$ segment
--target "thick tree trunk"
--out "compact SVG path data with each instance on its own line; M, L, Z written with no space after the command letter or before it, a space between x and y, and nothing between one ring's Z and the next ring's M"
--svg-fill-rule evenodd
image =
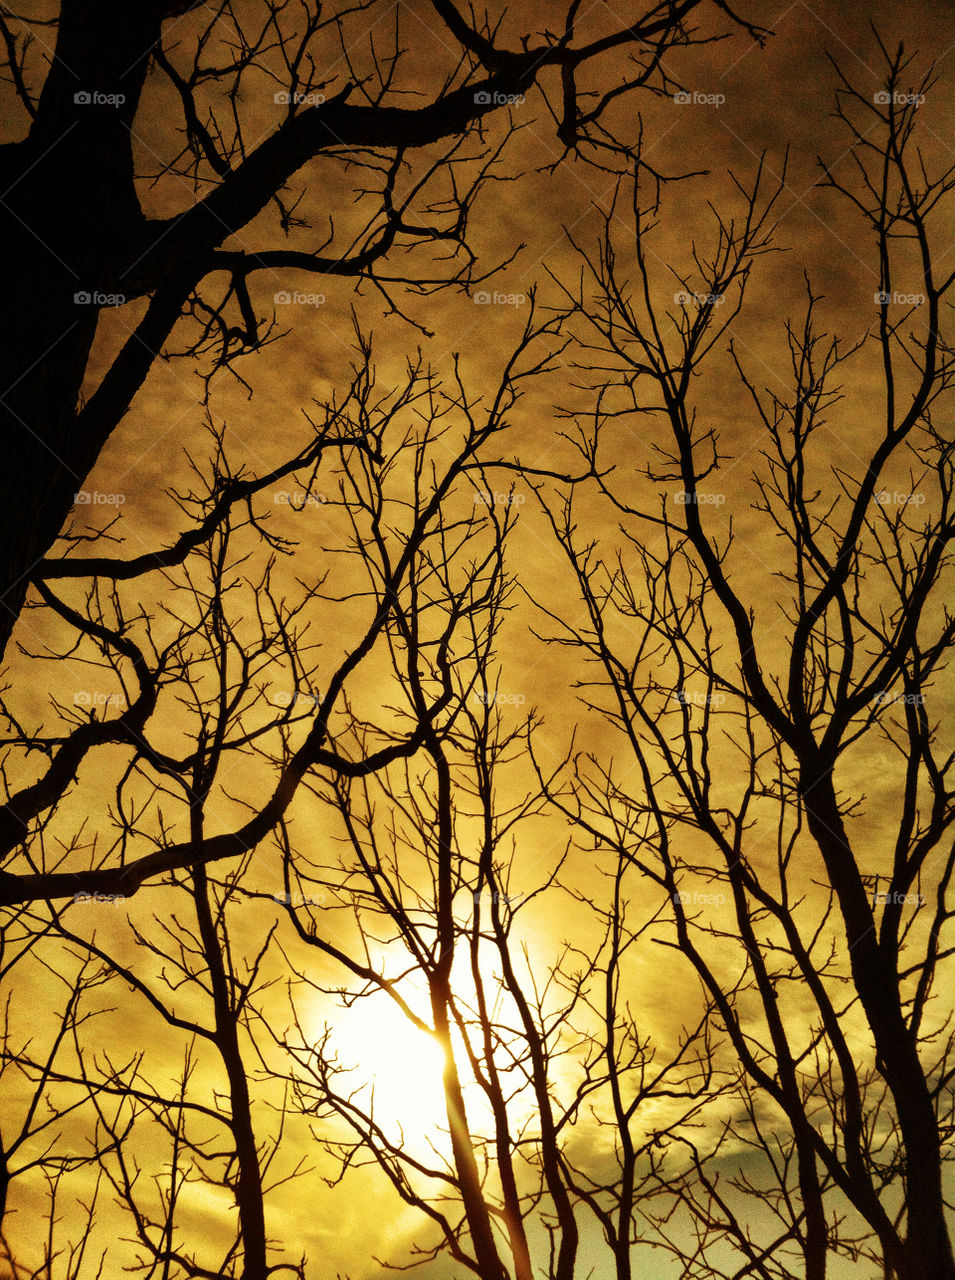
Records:
M0 429L6 454L0 476L0 651L1 654L23 606L30 574L61 530L86 472L79 464L73 428L77 399L95 328L93 309L73 318L72 294L66 281L48 279L53 273L39 255L0 225L9 254L5 285L6 303L0 326ZM48 299L55 299L55 311Z
M0 429L6 449L6 464L0 471L0 645L3 649L24 602L29 576L61 530L75 497L104 442L76 429L78 398L103 301L120 293L116 273L140 238L144 222L134 188L131 132L151 50L159 35L163 9L155 3L129 4L124 0L63 0L55 55L27 138L0 151L0 228L5 260L4 305L0 319Z
M443 1089L452 1152L459 1191L470 1231L472 1244L481 1280L509 1280L499 1256L490 1215L481 1184L481 1177L471 1139L462 1090L454 1060L449 1018L450 993L446 982L441 976L431 979L431 1003L437 1041L444 1054Z
M947 1228L942 1185L941 1141L929 1086L919 1057L917 1043L905 1021L900 999L897 954L881 947L868 901L839 811L829 769L815 768L803 774L802 786L810 829L820 848L843 915L854 982L874 1038L878 1066L894 1100L902 1142L906 1182L906 1238L898 1266L900 1280L955 1280L955 1263Z

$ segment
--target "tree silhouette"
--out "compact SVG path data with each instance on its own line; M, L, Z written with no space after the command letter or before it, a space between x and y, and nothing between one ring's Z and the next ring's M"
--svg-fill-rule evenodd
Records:
M755 26L719 0L676 0L624 15L571 3L546 26L533 12L465 18L453 4L63 3L55 21L0 12L7 95L17 100L22 137L2 148L0 215L9 252L0 400L12 461L0 478L7 685L0 690L4 803L0 813L0 1257L10 1280L82 1280L123 1270L155 1280L311 1276L333 1270L320 1234L335 1212L360 1216L347 1265L513 1280L634 1277L655 1264L689 1280L953 1277L945 1185L952 1133L953 1034L942 987L951 962L952 752L944 727L953 505L948 271L939 226L955 179L917 146L932 74L911 90L901 49L875 97L840 79L854 184L823 167L823 185L872 236L875 288L857 338L822 332L824 302L807 276L804 316L784 328L783 378L765 383L744 340L753 287L776 247L782 177L731 178L714 204L715 246L680 263L653 238L671 221L666 183L622 103L674 93L676 53ZM416 304L489 282L519 246L487 247L484 194L538 162L518 127L525 97L563 150L534 180L553 183L574 163L615 192L593 252L586 223L570 232L583 274L540 279L511 348L481 339L478 363L422 348L384 366L357 307L348 357L305 413L303 433L252 466L213 409L220 377L254 391L257 352L282 338L272 303L304 273L347 280L417 341L440 323ZM187 481L167 490L154 542L128 553L114 525L84 531L69 509L105 445L157 432L156 365L177 359L204 396ZM515 652L581 695L577 738L511 683ZM423 1122L394 1092L431 1079L435 1117ZM826 455L828 425L840 416L853 461ZM547 446L529 457L527 423L544 409ZM737 463L758 443L751 507ZM653 460L640 472L631 453L635 425ZM837 381L858 370L864 409Z
M930 72L912 92L905 86L909 60L886 50L885 89L871 98L842 76L837 108L853 144L857 181L848 185L824 166L824 183L850 202L874 241L875 315L856 342L819 331L819 300L808 282L804 319L785 328L791 376L785 392L765 388L731 337L728 357L753 407L762 445L754 502L761 532L781 539L786 558L761 598L737 584L734 526L719 514L728 497L719 437L693 387L739 312L754 260L771 249L768 223L780 186L765 197L762 172L735 220L720 211L714 250L694 252L695 275L658 267L650 245L657 206L634 189L631 241L623 249L615 210L598 254L587 258L594 292L571 298L586 367L599 375L597 431L580 446L629 541L617 558L578 529L574 501L545 500L553 531L575 575L587 621L577 627L551 612L559 638L597 667L584 696L618 730L635 766L624 775L592 756L555 804L599 842L632 861L672 905L672 931L660 941L687 960L744 1076L746 1141L760 1148L767 1128L756 1094L784 1115L792 1145L776 1174L786 1234L758 1250L702 1172L700 1152L690 1147L699 1182L689 1200L709 1243L728 1233L751 1270L776 1276L776 1251L790 1239L801 1253L800 1276L820 1280L833 1250L859 1256L859 1220L870 1234L872 1263L905 1280L954 1274L943 1191L943 1134L951 1135L952 1039L940 968L949 953L953 761L944 727L943 672L955 634L945 597L953 532L953 446L940 412L955 373L945 300L955 280L934 244L935 220L955 182L955 169L931 175L916 150L917 111L934 82ZM819 436L844 397L836 379L875 349L881 429L863 432L851 470L819 457ZM635 500L602 471L600 442L616 420L643 417L661 427L644 492ZM877 739L893 753L882 784L893 796L883 839L872 849L865 826L858 753ZM849 1029L861 1013L866 1029L861 1042ZM736 967L726 971L725 946L736 950ZM715 1263L707 1248L700 1257L707 1276ZM906 240L916 245L914 266L903 255ZM766 595L779 612L767 622ZM843 1239L845 1204L854 1211Z
M290 270L347 277L382 289L474 283L483 274L468 246L468 221L499 147L484 136L484 122L555 73L561 86L553 110L556 132L567 153L613 154L614 142L601 128L603 109L625 91L669 85L662 61L669 50L694 41L688 23L702 0L658 4L589 39L573 3L560 30L522 38L519 49L505 47L486 23L471 25L448 0L432 0L425 19L439 31L447 57L443 66L415 68L424 105L406 106L402 13L395 9L391 48L382 49L373 36L380 17L374 0L348 5L220 4L64 0L56 23L3 16L7 77L20 104L24 136L2 149L0 224L9 262L0 359L4 437L10 451L0 490L4 647L38 565L64 526L76 493L186 314L186 351L225 364L262 344L261 307L250 278L265 270L274 281ZM277 247L303 219L285 185L319 155L342 174L342 204L352 174L365 223L338 233L329 207L331 231L317 247ZM118 305L127 338L107 369L89 365L102 313ZM435 278L426 260L404 277L381 270L393 256L437 244L446 258ZM599 67L621 49L634 55L628 77L600 94ZM161 78L174 90L182 124L160 118L151 100ZM154 216L144 211L145 184L165 178L163 210ZM237 236L265 210L272 226ZM731 26L742 22L718 3Z

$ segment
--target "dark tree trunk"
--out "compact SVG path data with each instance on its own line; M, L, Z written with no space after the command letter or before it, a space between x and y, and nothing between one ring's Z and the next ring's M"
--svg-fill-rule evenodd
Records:
M256 1143L247 1073L243 1061L239 1039L237 1020L223 960L220 940L212 917L205 869L200 866L195 873L195 899L201 939L209 968L210 983L215 1011L215 1042L228 1076L231 1113L230 1125L234 1142L238 1174L234 1189L238 1207L243 1256L242 1280L268 1280L267 1243L262 1175ZM201 839L201 822L196 822L194 829Z
M894 1099L902 1143L906 1182L906 1239L898 1262L899 1280L955 1280L955 1264L947 1228L943 1195L941 1143L931 1092L918 1054L917 1042L906 1023L901 1005L896 950L881 947L868 900L839 812L829 768L815 767L803 774L802 786L810 829L821 850L845 923L853 976L875 1043L878 1067Z
M62 529L73 501L105 440L77 427L78 398L104 297L122 293L117 274L141 236L144 223L134 187L131 133L151 51L159 35L163 9L155 3L128 4L125 0L64 0L54 56L28 137L0 152L0 235L4 244L5 294L0 325L0 428L7 456L0 477L0 652L5 646L24 601L29 575Z

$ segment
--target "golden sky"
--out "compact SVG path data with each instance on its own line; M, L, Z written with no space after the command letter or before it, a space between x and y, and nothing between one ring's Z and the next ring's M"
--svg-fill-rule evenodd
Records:
M471 242L481 264L516 257L479 286L421 297L395 286L408 318L388 313L379 294L346 278L267 270L250 277L255 311L289 332L236 365L247 386L224 371L212 378L208 397L191 359L160 362L83 487L98 498L75 509L76 529L102 527L115 513L124 556L157 547L185 524L168 493L190 486L189 456L204 458L208 422L223 430L231 464L261 473L307 443L315 407L344 392L355 355L352 315L372 341L380 391L398 386L417 351L450 392L457 356L469 395L488 397L527 320L532 292L543 315L579 277L580 261L567 236L593 252L618 179L576 160L563 162L539 93L511 110L513 132L498 166L509 181L488 182L473 209ZM802 314L805 271L821 298L819 325L856 341L875 320L878 272L864 226L818 180L817 156L849 180L848 135L832 112L837 80L829 56L866 91L878 92L884 75L871 20L891 48L903 40L919 74L935 59L943 77L919 120L926 157L941 166L953 162L951 85L955 11L932 3L782 2L745 9L774 32L762 50L744 34L674 54L666 70L694 99L626 95L612 110L617 133L643 129L644 159L665 174L704 169L707 173L665 186L651 256L661 298L694 276L689 247L713 241L713 205L727 217L742 207L726 173L750 185L762 155L769 185L788 167L774 214L776 253L758 259L730 335L755 384L781 393L789 370L784 323ZM506 565L516 584L495 652L506 725L536 711L535 753L545 769L555 766L571 745L613 759L624 787L638 780L613 732L580 702L572 683L585 674L578 654L540 638L554 631L534 601L575 625L584 618L571 575L526 480L498 471L495 492L515 487ZM345 1012L333 993L348 976L280 929L287 956L273 947L262 976L275 984L258 999L277 1029L289 1018L285 980L300 965L328 992L299 995L313 1042L324 1024L359 1080L379 1080L377 1103L385 1122L447 1157L438 1104L440 1065L427 1038L408 1028L380 996ZM734 528L731 569L752 601L764 655L781 659L788 632L779 609L779 549L753 505L762 441L757 420L726 353L723 339L697 382L700 419L719 434L727 462L709 486L728 500L705 513L716 527ZM319 1260L309 1276L376 1277L375 1255L398 1261L422 1225L371 1170L357 1170L330 1189L317 1176L274 1193L270 1234ZM270 528L299 542L293 557L278 557L273 590L292 599L327 573L328 600L311 609L316 688L361 636L370 608L354 560L331 553L348 534L333 475L322 473L300 513L282 499L301 486L286 481L256 501ZM596 396L570 350L510 413L502 454L535 469L571 466L560 406L586 420ZM181 1070L186 1041L119 980L88 996L108 1010L84 1032L88 1052L118 1065L139 1051L151 1080L169 1079ZM189 896L156 884L127 904L79 904L66 912L69 927L158 984L162 965L136 941L135 930L157 945ZM83 650L53 663L19 654L9 658L7 701L24 725L50 718L50 698L86 707L119 691ZM108 748L87 763L45 836L49 859L78 838L74 858L105 855L125 752ZM530 819L516 837L512 890L532 894L566 850L565 880L579 893L596 897L607 889L593 845L553 812ZM627 969L643 1031L667 1047L694 1015L699 988L689 966L648 940ZM813 458L824 486L830 462L852 472L870 444L880 410L877 361L864 355L845 374L843 393ZM309 164L289 185L309 226L293 231L288 247L315 249L334 217L338 245L362 222L354 172L326 158ZM868 797L855 827L877 874L889 864L886 832L899 798L896 764L885 746L870 740L843 763L842 786ZM521 917L530 964L544 974L566 939L585 949L596 944L596 924L570 893L554 888L541 893ZM256 855L246 882L259 895L228 907L232 946L241 967L284 913L270 897L281 889L279 858L269 841ZM448 70L448 43L424 0L400 5L407 54L395 89L427 96ZM231 766L208 804L208 831L228 831L272 792L275 775L270 760L252 755ZM14 1023L25 1028L31 1011L41 1041L63 999L53 974L76 971L66 947L17 970ZM334 878L341 827L319 785L292 807L292 838ZM657 439L653 422L630 418L610 425L604 442L620 491L636 493ZM137 124L137 155L144 172L169 159L176 103L167 85L151 77ZM151 612L157 645L173 631L161 607L189 609L157 576L119 589L129 613ZM610 506L590 486L577 498L577 517L606 558L627 547ZM384 660L375 656L348 689L357 713L373 719L394 695ZM250 143L274 126L280 115L265 75L251 79L239 106ZM44 1211L42 1183L27 1176L13 1184L11 1242L27 1241ZM136 303L104 316L87 385L91 390L142 308ZM331 1169L301 1117L290 1118L277 1168L286 1171L301 1156L325 1175ZM196 1190L185 1222L213 1242L229 1212L224 1191ZM195 719L169 693L153 738L172 755L183 754ZM167 175L139 192L147 213L167 216L193 199L183 180ZM556 21L564 5L524 3L508 7L501 38ZM610 1277L612 1263L588 1217L577 1274ZM154 829L160 809L173 839L188 829L184 804L141 791ZM253 251L279 242L271 207L235 238L234 247ZM273 1130L282 1092L257 1066L253 1094L265 1130ZM346 909L314 913L336 946L358 947L354 920ZM521 794L533 780L520 750L500 778L502 804ZM17 638L28 647L64 634L37 611L24 618ZM317 77L330 98L349 72L332 45ZM611 224L623 255L631 232L625 183ZM380 5L360 20L387 44L394 6ZM680 1274L664 1258L645 1254L640 1275L655 1280ZM660 905L656 889L635 890L633 911L647 919ZM403 868L411 886L427 894L428 873L408 852ZM731 751L716 752L720 786L739 785ZM154 1140L144 1126L128 1142L148 1169ZM194 1084L197 1096L223 1084L203 1059ZM940 222L941 267L952 269L955 236ZM235 596L238 630L253 622L250 591ZM585 19L598 30L621 6L590 5ZM583 1124L579 1141L597 1163L603 1138ZM817 866L806 863L807 911L818 905ZM291 695L276 675L263 693L273 708ZM445 1261L423 1267L428 1280L465 1274ZM426 250L394 264L397 271L429 270ZM508 125L499 115L488 125L488 142L503 141ZM408 998L427 1019L423 989L407 982ZM182 992L176 1008L204 1010L203 997ZM559 1070L557 1089L573 1087L574 1059ZM65 582L61 595L79 608L84 588ZM939 681L937 711L952 707L951 686ZM772 835L762 847L757 829L753 856L771 861ZM68 1119L67 1132L81 1142L87 1118ZM732 938L719 957L728 974L736 962ZM104 1240L121 1220L102 1210ZM308 732L305 720L290 729L293 746ZM795 1019L804 993L795 992L787 1007ZM425 792L424 763L409 768ZM447 461L450 443L437 443L434 458ZM195 19L181 21L184 49ZM395 502L408 474L392 479ZM10 116L4 138L23 127ZM369 45L355 40L358 66Z

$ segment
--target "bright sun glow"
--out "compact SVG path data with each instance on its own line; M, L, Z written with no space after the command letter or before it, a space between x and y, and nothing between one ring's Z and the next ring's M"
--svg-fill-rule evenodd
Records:
M373 1092L374 1118L390 1139L422 1156L433 1147L447 1159L451 1152L443 1087L444 1054L434 1037L416 1028L388 995L380 992L361 998L331 1018L331 1044L340 1067L350 1069L338 1082L340 1093L356 1093L354 1101L368 1112ZM470 1073L467 1052L458 1028L452 1024L452 1044L471 1134L477 1139L494 1134L494 1116L486 1095ZM511 1122L523 1128L536 1115L536 1103L520 1071L515 1071L508 1052L500 1051L498 1065L502 1086L510 1098ZM426 983L417 975L407 975L400 985L401 995L425 1022L431 1009ZM464 966L455 971L454 984L460 1010L470 1017L477 1003L473 980ZM491 1019L502 1026L517 1026L516 1013L507 1003L492 999ZM483 976L489 996L498 994L501 978L490 956ZM555 1080L563 1075L565 1066L559 1061L554 1068ZM469 1034L480 1039L477 1028L472 1025ZM519 1053L520 1045L516 1040L512 1048Z
M433 1038L415 1027L387 995L374 995L358 1001L334 1019L333 1042L342 1065L355 1068L351 1077L353 1089L366 1080L374 1088L374 1118L391 1134L400 1126L406 1142L414 1142L418 1135L425 1142L438 1140L437 1130L447 1124L442 1089L443 1052ZM367 1106L370 1092L362 1089L362 1103Z

